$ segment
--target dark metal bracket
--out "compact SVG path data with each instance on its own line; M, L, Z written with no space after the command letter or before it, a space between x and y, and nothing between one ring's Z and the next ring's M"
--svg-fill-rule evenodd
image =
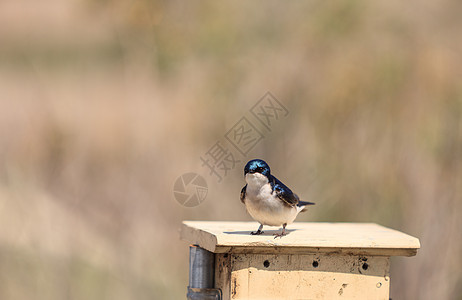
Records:
M221 300L222 298L222 293L221 289L209 288L192 288L188 287L187 299L190 300Z

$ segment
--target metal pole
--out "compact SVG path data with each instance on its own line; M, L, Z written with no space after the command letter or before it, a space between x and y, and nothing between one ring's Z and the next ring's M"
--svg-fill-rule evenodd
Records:
M214 280L214 253L208 251L195 245L190 246L190 258L189 281L189 286L192 288L213 288Z
M221 290L217 289L214 289L214 269L215 257L214 253L208 251L195 245L190 245L189 272L189 282L187 298L191 300L202 299L214 299L212 300L221 299Z

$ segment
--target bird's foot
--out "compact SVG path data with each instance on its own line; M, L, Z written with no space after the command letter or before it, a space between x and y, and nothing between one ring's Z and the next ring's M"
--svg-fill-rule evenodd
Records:
M281 238L286 235L288 234L284 231L280 232L282 233L276 233L272 235L274 235L274 239L279 238L277 237Z
M265 233L263 231L259 230L255 231L257 232L252 232L249 234L254 235L259 235Z

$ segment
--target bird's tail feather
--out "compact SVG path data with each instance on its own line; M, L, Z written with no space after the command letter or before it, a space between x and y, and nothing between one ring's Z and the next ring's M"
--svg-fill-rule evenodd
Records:
M312 202L300 201L299 201L297 205L298 207L302 208L300 212L303 212L307 210L306 206L313 205L314 205L316 204Z
M299 201L297 205L300 206L314 205L316 204L312 202L300 201Z

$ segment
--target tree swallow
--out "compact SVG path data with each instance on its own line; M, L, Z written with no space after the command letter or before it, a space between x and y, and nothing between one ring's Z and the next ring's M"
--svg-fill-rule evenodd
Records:
M273 234L277 237L281 237L287 234L285 230L286 226L294 221L299 212L306 211L306 206L315 204L316 203L300 201L298 196L279 180L275 176L271 175L269 165L264 161L260 159L249 160L244 169L244 173L246 184L241 191L240 200L245 204L247 212L251 215L253 219L261 224L256 232L251 232L252 235L258 235L263 233L262 229L264 225L275 226L283 226L282 233Z

